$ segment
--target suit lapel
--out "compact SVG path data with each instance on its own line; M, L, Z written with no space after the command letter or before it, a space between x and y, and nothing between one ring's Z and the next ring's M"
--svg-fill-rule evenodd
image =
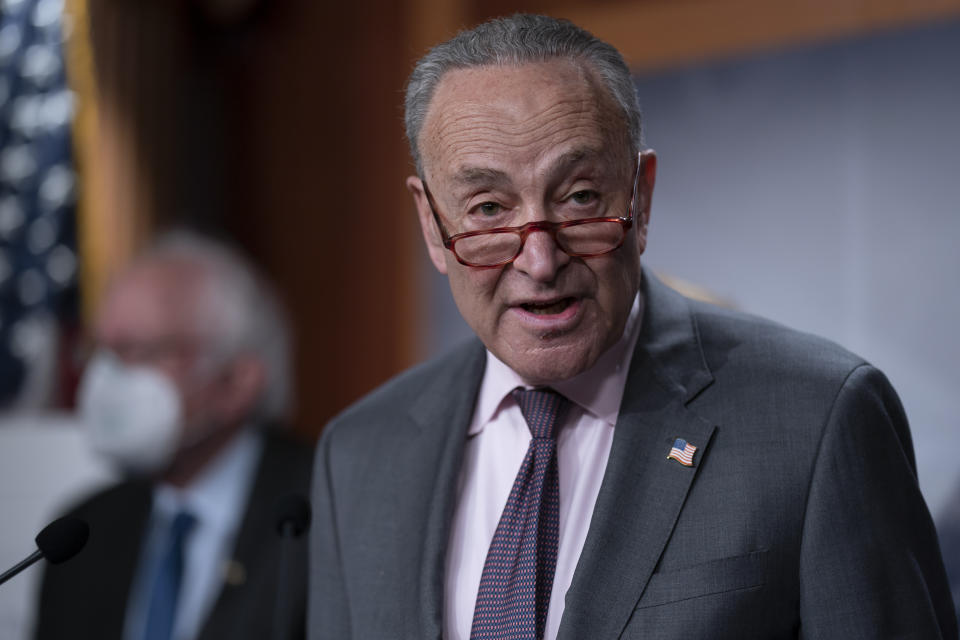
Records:
M713 381L703 360L694 320L683 298L667 289L645 272L643 289L645 312L642 331L633 357L609 459L586 540L566 600L558 638L617 638L625 627L669 539L715 429L685 405ZM691 468L667 457L676 438L683 438L698 448Z
M116 521L91 521L91 540L101 536L103 541L98 547L101 566L93 566L85 571L85 576L97 589L98 601L110 604L101 609L96 623L103 626L102 636L91 630L87 637L122 637L130 595L142 552L143 543L147 536L152 505L152 490L148 482L136 480L121 488L122 496L117 502Z
M410 417L420 428L419 437L407 439L400 446L406 450L399 453L405 457L412 456L425 463L417 466L403 465L399 468L414 469L416 474L427 474L431 478L430 490L412 499L426 501L422 512L427 513L425 522L398 513L396 522L412 530L399 533L404 539L422 539L419 638L441 638L442 632L445 562L450 528L455 508L465 442L485 365L485 350L478 340L463 349L463 355L452 360L455 366L447 368L430 383L411 408ZM403 501L397 500L394 505L397 509Z
M274 527L276 517L275 505L278 498L293 491L306 492L309 485L310 456L307 448L302 448L280 435L265 431L263 437L263 448L244 508L233 549L224 566L218 567L216 579L222 581L221 589L198 637L202 639L256 637L264 633L272 619L269 615L250 616L246 613L252 608L271 613L275 605L274 592L271 586L276 584L276 564L279 560L280 539ZM305 579L296 573L286 586L290 598L295 602L305 592ZM305 537L291 542L295 557L306 557ZM290 619L290 628L302 624L299 619ZM260 601L264 592L269 592L271 597L265 601ZM300 617L303 612L298 610L293 614Z

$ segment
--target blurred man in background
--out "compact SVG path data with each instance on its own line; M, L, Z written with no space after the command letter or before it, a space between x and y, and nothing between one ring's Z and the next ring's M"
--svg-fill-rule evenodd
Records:
M123 471L127 479L89 499L71 512L89 522L91 534L87 548L69 563L48 567L44 577L36 623L36 640L74 638L139 640L254 639L271 638L282 542L275 529L275 501L286 493L306 491L309 483L310 451L285 437L279 429L290 406L289 340L283 313L271 291L243 258L223 245L186 231L163 237L111 283L95 321L95 349L79 390L79 406L92 446ZM306 574L304 542L296 539L289 562L295 568L285 589L294 604L283 637L303 637Z
M683 298L643 269L657 157L641 145L640 113L634 83L620 53L569 22L539 16L520 15L485 23L435 47L417 63L406 90L406 125L417 174L408 179L431 262L447 277L458 309L479 338L386 384L336 418L323 432L316 460L311 558L311 639L585 639L957 638L956 623L934 529L918 487L909 428L896 394L882 374L862 359L824 340L747 315Z

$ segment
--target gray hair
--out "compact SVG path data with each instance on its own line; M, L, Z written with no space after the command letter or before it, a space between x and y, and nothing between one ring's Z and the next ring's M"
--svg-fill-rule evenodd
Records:
M583 63L596 72L623 114L630 142L635 152L642 146L641 113L632 76L620 53L612 46L569 21L540 15L517 14L510 17L496 19L483 23L471 30L461 32L453 38L436 46L418 61L407 83L405 102L405 121L406 133L418 175L424 177L419 137L432 98L441 79L448 71L473 67L517 65L557 58L566 58Z
M243 352L250 353L262 361L265 369L265 388L253 418L268 422L279 421L288 416L292 402L291 340L286 313L273 289L242 254L226 244L189 230L180 229L161 234L135 262L150 262L171 259L197 264L208 278L204 307L216 329L213 347L220 356L231 356Z

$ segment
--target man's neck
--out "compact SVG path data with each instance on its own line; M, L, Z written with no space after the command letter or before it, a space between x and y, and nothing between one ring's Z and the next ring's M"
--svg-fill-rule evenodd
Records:
M214 458L228 446L244 427L244 423L239 422L234 425L224 426L197 443L191 445L178 452L174 461L162 475L160 481L179 489L189 486Z

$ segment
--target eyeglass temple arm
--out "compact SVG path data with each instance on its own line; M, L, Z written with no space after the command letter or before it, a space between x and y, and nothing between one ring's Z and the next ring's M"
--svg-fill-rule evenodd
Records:
M449 249L451 245L450 238L437 212L433 197L425 180L421 178L421 182L423 186L425 195L432 214L435 221L440 232L442 241L445 247Z
M633 184L629 214L629 219L632 221L635 217L637 206L637 197L640 190L639 185L645 161L644 151L642 148L637 155L637 167L634 179Z

